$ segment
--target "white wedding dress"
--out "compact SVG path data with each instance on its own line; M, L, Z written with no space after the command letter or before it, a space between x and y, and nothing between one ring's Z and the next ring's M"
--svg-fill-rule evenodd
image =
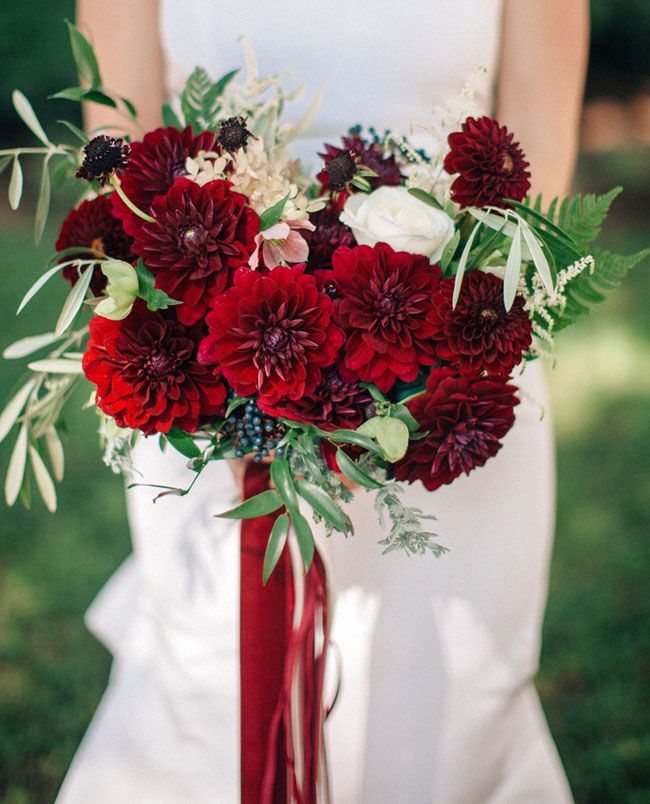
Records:
M520 381L525 396L501 452L483 468L431 494L418 485L409 487L404 498L438 517L437 530L451 552L443 558L382 555L371 494L359 492L350 508L357 535L347 540L337 533L327 543L337 597L332 635L341 656L342 691L326 728L334 804L564 804L572 799L534 688L554 518L554 471L551 423L539 413L547 401L540 366L531 364ZM226 465L212 464L187 498L165 498L154 505L150 488L127 494L135 551L105 587L87 615L89 626L115 655L109 686L61 789L57 804L235 804L239 797L238 581L239 524L212 518L235 501L238 494ZM302 155L311 155L358 122L405 132L413 120L426 120L431 108L457 98L466 78L483 65L489 74L478 86L480 104L489 113L499 42L501 0L401 0L338 0L271 3L166 0L162 5L162 36L174 89L197 63L217 76L243 62L239 33L250 36L263 74L293 69L297 80L326 91L311 139L300 144ZM184 486L191 477L180 456L160 452L155 438L136 448L135 461L146 481Z

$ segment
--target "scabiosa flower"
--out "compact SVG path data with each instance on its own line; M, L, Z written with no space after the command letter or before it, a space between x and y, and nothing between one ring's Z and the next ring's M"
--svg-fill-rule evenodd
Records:
M259 217L248 205L246 196L232 190L229 181L216 180L202 186L184 178L179 178L166 194L155 199L150 209L155 220L152 224L139 219L134 220L134 252L141 257L156 278L156 286L178 301L184 302L175 309L181 323L192 324L202 318L208 307L211 297L226 289L232 269L246 265L255 248L255 239L259 226Z
M190 126L181 131L171 127L156 129L146 134L141 142L132 142L128 168L121 180L121 187L127 197L134 205L145 213L149 213L154 198L167 192L177 178L186 174L185 163L188 157L195 157L201 151L213 151L215 147L215 135L211 132L205 132L195 136ZM134 215L115 192L112 198L116 215L125 220L127 226Z
M324 144L325 152L318 155L326 161L324 168L317 177L324 191L330 190L336 192L345 190L359 168L364 167L378 174L367 178L372 190L383 185L397 186L401 184L403 177L393 154L387 154L378 143L367 141L355 134L342 138L342 147Z
M133 262L132 246L133 240L124 232L121 222L112 215L110 198L104 194L93 199L85 201L77 208L72 210L63 222L55 247L57 251L79 247L92 249L98 259L106 256L128 262ZM97 264L94 269L91 285L92 292L97 296L101 295L106 285L106 278ZM63 277L73 285L77 282L79 275L74 265L64 266L62 271ZM68 256L64 260L72 259L76 256L80 259L89 259L89 254L81 252L77 255Z
M525 197L530 187L528 164L518 142L513 142L513 134L495 120L485 117L477 119L470 117L463 123L461 132L451 133L447 139L451 150L444 159L444 168L448 174L459 174L451 186L451 198L463 207L474 206L480 207L489 205L502 206L505 198L521 201Z
M439 267L431 265L426 257L395 251L384 242L373 246L340 247L333 255L332 281L340 298L336 302L336 320L346 333L346 341L340 366L343 377L375 383L382 392L389 391L397 378L408 382L416 379L421 365L432 365L435 361L433 346L430 341L431 325L426 318L431 308L431 297L438 286L441 274Z
M114 321L96 315L90 322L90 339L83 360L83 367L86 377L97 386L96 404L120 426L138 429L148 435L157 432L167 433L173 425L187 432L197 431L202 417L222 416L225 410L226 390L222 380L196 360L197 347L202 335L201 327L185 327L169 314L150 311L139 301L126 319Z
M303 266L278 266L265 275L255 271L241 270L235 273L234 286L213 300L212 309L206 319L210 334L202 341L198 358L205 364L215 364L237 394L245 396L259 393L259 405L272 405L282 398L296 400L313 393L321 382L322 370L335 363L344 335L332 320L333 304L325 294L319 292L313 277L303 274Z
M521 361L523 353L530 347L532 339L532 324L524 308L524 300L518 295L510 310L506 311L503 300L503 282L498 276L474 270L465 275L460 295L455 310L452 306L454 278L443 280L437 292L433 295L432 306L428 319L433 329L431 336L436 344L436 353L439 358L448 362L463 375L478 375L485 371L489 376L508 376Z
M368 416L368 411L373 403L372 398L367 389L355 383L345 381L334 366L324 370L320 384L310 395L295 399L280 399L275 404L262 403L261 407L273 416L284 417L303 423L312 424L326 431L332 431L339 428L356 429Z
M450 483L462 473L468 474L475 467L482 466L500 450L502 439L514 423L514 407L519 401L515 395L517 389L503 380L459 376L449 367L433 369L427 381L425 392L406 403L411 412L427 435L411 444L404 458L396 464L394 470L396 479L412 483L419 479L428 490L434 490L442 485Z
M83 149L83 160L81 165L75 173L76 177L90 181L97 180L103 187L113 174L122 172L127 166L131 147L120 138L115 138L105 135L97 135Z
M307 271L314 272L331 268L332 255L339 246L351 246L356 243L349 227L342 223L337 212L328 207L310 215L310 221L314 224L315 228L313 232L309 232L305 236L309 246L309 252L307 264Z
M253 133L247 129L247 118L240 116L235 116L227 119L218 126L216 138L223 149L232 153L242 148L245 150L249 139Z

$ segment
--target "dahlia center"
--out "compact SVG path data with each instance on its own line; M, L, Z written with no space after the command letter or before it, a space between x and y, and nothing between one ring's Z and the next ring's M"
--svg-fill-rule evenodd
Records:
M204 232L201 226L191 226L185 230L182 235L182 241L183 245L188 251L193 252L200 250L204 243Z
M395 294L387 293L378 300L376 306L376 310L379 315L386 316L391 316L395 314L399 307L399 299Z
M267 329L264 333L263 339L265 347L272 352L276 352L283 351L289 343L289 334L282 328L275 326Z
M503 170L508 173L512 173L514 166L514 161L512 157L508 152L505 151L501 153L502 167Z
M144 368L150 378L160 378L169 374L175 362L173 357L167 353L157 351L153 351L146 356L144 363Z
M96 258L101 259L105 256L105 248L104 243L101 237L97 237L92 240L90 247L93 254Z
M497 311L490 307L486 307L481 310L480 315L481 322L491 324L497 321L499 317Z

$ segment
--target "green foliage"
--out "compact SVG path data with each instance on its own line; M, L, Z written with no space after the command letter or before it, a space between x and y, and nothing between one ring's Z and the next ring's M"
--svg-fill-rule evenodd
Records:
M565 198L557 208L557 199L552 203L547 216L561 229L568 234L579 247L586 249L598 236L605 220L612 202L622 191L622 187L616 187L601 196L590 193L572 198Z
M235 70L228 72L214 83L203 67L197 67L188 78L180 98L182 112L185 125L191 125L195 131L200 131L214 128L221 108L223 92L239 71ZM171 111L169 107L166 113L169 117Z
M181 304L181 302L173 299L160 289L155 288L155 277L146 267L140 258L136 266L136 270L138 279L138 296L145 301L149 310L154 311L167 309L168 307Z

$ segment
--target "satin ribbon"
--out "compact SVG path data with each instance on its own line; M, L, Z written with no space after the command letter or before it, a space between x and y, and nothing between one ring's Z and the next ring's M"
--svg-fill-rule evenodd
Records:
M323 730L325 715L323 701L326 652L329 633L329 618L325 567L317 551L309 572L301 578L301 595L297 596L290 550L287 546L265 587L262 582L263 561L269 534L279 511L256 519L242 520L240 564L241 804L320 804L328 799ZM243 498L247 499L269 488L269 466L250 462L245 473ZM301 611L296 611L297 597L301 599Z

